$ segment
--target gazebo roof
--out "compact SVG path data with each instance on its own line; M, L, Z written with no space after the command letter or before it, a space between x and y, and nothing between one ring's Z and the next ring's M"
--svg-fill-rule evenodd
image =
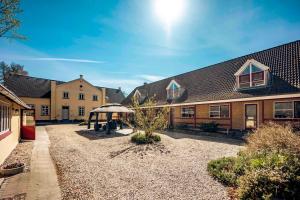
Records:
M121 105L121 104L116 103L112 103L110 104L106 104L95 109L90 112L93 113L134 113L134 111L133 110Z

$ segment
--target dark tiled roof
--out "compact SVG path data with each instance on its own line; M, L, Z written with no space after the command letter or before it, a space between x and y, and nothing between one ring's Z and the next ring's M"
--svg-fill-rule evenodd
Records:
M183 103L231 99L252 97L281 94L295 93L300 92L300 40L282 45L258 52L240 57L199 69L172 77L148 84L135 88L122 103L126 105L130 104L132 96L136 90L146 90L149 97L155 95L158 104L168 104L167 99L166 88L172 79L174 80L184 88L184 92L181 98L178 99L176 103ZM269 87L258 89L239 91L235 89L236 80L234 75L248 59L254 59L270 68L271 76L271 82Z
M108 97L107 101L109 102L107 103L121 103L125 98L125 97L123 93L120 89L106 88L106 96Z
M45 98L50 98L51 96L51 80L47 79L33 77L21 75L11 74L5 80L4 85L15 93L17 96L22 97ZM57 85L65 82L59 81L57 81Z
M50 79L46 79L27 76L21 75L12 74L10 75L5 80L5 81L4 85L9 89L13 91L17 96L22 97L44 98L51 98L51 81ZM107 96L110 103L121 103L124 99L125 98L123 92L118 89L108 88L106 88L106 96ZM56 81L56 84L61 84L66 82L60 81ZM95 86L99 89L102 89L102 87Z

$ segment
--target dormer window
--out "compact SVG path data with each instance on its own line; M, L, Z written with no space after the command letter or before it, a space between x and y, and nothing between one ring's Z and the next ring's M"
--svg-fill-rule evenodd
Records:
M269 67L268 67L257 61L253 59L251 59L246 62L235 75L236 76L237 86L238 89L244 89L256 87L263 86L267 85L268 81L269 71Z
M137 89L134 94L134 98L139 101L141 97L141 94Z
M172 80L166 89L167 91L167 98L170 99L175 99L179 97L180 95L180 85L174 80Z

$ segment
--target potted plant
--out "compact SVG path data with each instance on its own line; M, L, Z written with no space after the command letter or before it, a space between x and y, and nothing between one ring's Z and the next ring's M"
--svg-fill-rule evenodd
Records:
M23 172L25 167L24 163L16 162L17 163L8 164L1 167L0 172L3 176L9 176L17 174Z

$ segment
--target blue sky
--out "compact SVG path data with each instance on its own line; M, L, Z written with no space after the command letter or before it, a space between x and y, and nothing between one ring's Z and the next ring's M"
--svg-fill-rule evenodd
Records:
M21 6L24 11L20 16L23 23L19 31L29 39L22 41L0 39L0 60L23 64L31 76L67 81L78 78L81 73L86 79L96 85L110 87L120 87L128 93L135 87L142 84L210 65L239 56L296 40L300 39L300 1L263 0L255 1L242 1L186 0L182 16L172 26L168 33L165 27L154 11L153 0L78 0L74 1L60 0L22 0Z

